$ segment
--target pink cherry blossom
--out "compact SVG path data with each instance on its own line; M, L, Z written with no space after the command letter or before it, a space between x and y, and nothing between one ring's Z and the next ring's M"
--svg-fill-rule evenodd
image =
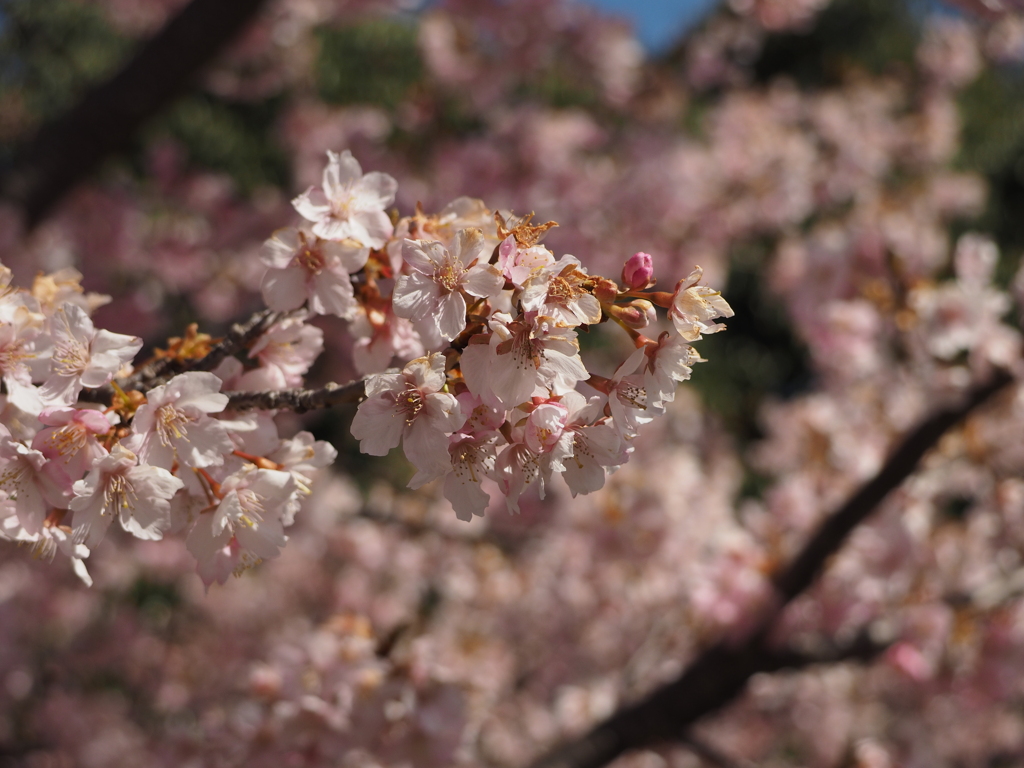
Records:
M643 252L637 252L625 262L621 275L622 282L629 290L639 290L649 286L653 276L653 259L651 255Z
M441 391L445 386L445 358L436 352L412 361L399 373L376 374L368 377L365 385L367 398L359 407L352 423L352 433L360 443L360 451L381 457L402 442L406 456L418 470L412 482L417 487L428 480L442 475L452 468L448 450L448 437L463 425L465 418L454 395Z
M220 482L218 492L221 498L214 507L201 513L187 538L187 547L198 562L198 571L206 584L224 580L221 574L212 568L225 548L229 549L233 563L232 571L237 574L263 560L276 557L286 541L282 521L288 503L296 488L293 476L289 472L261 469L248 465Z
M323 350L323 330L307 323L304 318L289 317L271 326L255 342L249 352L249 357L259 359L260 367L241 376L236 387L241 389L254 390L271 390L302 386L305 374Z
M333 241L310 235L301 229L287 228L276 232L265 244L261 255L268 268L262 283L262 295L268 307L277 311L295 310L307 301L310 311L315 314L332 314L349 319L356 308L350 276L365 266L369 253L369 248L351 239Z
M165 385L153 388L147 395L147 403L139 408L132 423L132 434L125 445L137 454L141 463L171 469L175 462L198 468L222 464L225 455L234 449L224 425L207 414L222 412L229 399L220 392L221 380L211 373L201 372L188 372L175 377Z
M509 280L515 287L523 287L534 271L547 267L555 263L554 254L545 246L538 244L525 248L519 245L513 235L509 235L500 245L497 265L505 278Z
M65 472L72 481L80 479L91 467L93 462L106 454L106 450L98 443L97 436L108 434L113 426L103 411L91 408L77 408L56 406L44 409L38 417L40 422L47 427L37 432L31 447L42 452L47 459L56 461L63 465Z
M92 549L101 541L111 521L117 517L123 529L140 539L160 539L166 529L170 527L170 510L169 501L183 485L182 481L163 468L139 464L136 455L117 444L110 454L96 462L87 477L74 483L74 496L69 505L73 511L72 526L74 539Z

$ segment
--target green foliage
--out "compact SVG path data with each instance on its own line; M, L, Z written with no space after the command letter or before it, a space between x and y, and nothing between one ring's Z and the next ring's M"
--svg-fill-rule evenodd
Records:
M990 194L985 212L974 226L992 234L1000 245L1003 255L998 276L1004 283L1016 270L1016 261L1024 247L1024 77L1020 71L986 69L979 78L961 93L959 104L962 121L962 144L958 161L959 168L984 174L990 183Z
M535 77L521 86L515 97L527 101L538 101L552 108L559 109L576 107L591 110L599 109L600 105L599 95L593 86L586 84L582 78L570 71L556 59L551 66L538 73Z
M762 272L770 247L764 242L751 244L734 252L727 284L722 293L735 311L735 316L726 321L729 330L703 338L697 350L709 361L699 364L690 383L699 391L706 404L721 416L729 429L742 445L761 437L756 415L766 396L789 397L806 388L810 382L810 369L806 350L795 336L783 307L764 284Z
M792 78L805 87L822 87L838 83L850 69L858 69L877 75L910 68L913 63L920 29L913 10L916 3L912 0L901 2L890 0L833 0L818 18L812 30L806 33L790 32L770 35L754 68L757 78L763 82L782 75Z
M10 0L3 5L0 32L0 98L7 99L16 91L33 119L37 120L52 117L71 105L84 88L112 72L128 53L132 43L114 31L97 8L87 3L64 0Z
M314 67L314 75L320 97L326 102L336 104L370 104L392 109L402 101L422 76L423 68L416 43L416 30L412 25L393 20L373 20L354 26L320 29L317 33L319 48Z
M194 164L231 175L244 193L262 185L288 186L289 168L285 152L274 140L273 126L279 111L280 99L251 103L233 103L204 94L193 94L179 100L155 128L155 132L166 132L182 144Z

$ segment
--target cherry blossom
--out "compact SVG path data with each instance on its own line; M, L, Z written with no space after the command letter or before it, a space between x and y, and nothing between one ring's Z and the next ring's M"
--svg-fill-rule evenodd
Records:
M38 418L45 427L36 434L32 442L32 447L40 451L48 459L62 464L69 478L78 479L99 459L108 452L99 442L98 436L108 434L112 428L110 418L101 411L93 408L77 408L57 406L43 409Z
M560 328L532 312L514 320L505 313L495 313L490 321L491 335L475 335L462 355L462 372L471 391L508 409L529 400L538 388L549 387L554 394L562 394L573 389L578 381L586 378L587 373L579 354L575 330Z
M231 571L239 573L267 558L275 558L286 541L282 521L289 500L296 489L295 482L290 472L261 469L248 465L221 482L215 491L220 497L216 505L202 512L187 538L187 546L198 562L198 571L207 584L224 579L215 567L218 556L226 550L230 551L230 559L234 564Z
M721 317L731 317L734 313L721 294L705 286L698 285L703 275L703 270L697 266L687 278L679 281L672 298L672 304L669 310L669 316L683 339L689 342L697 340L705 333L713 333L724 329L725 325L712 323L714 319Z
M13 438L5 426L0 433L0 490L7 494L7 498L15 501L17 518L20 524L28 534L35 535L41 532L44 522L51 507L65 508L71 493L71 485L67 475L56 462L48 461L40 451L29 448Z
M352 433L360 443L360 451L381 457L402 442L406 455L418 471L412 482L418 486L427 480L445 473L452 467L448 451L448 437L463 425L465 418L454 395L445 392L445 358L436 352L409 362L400 373L375 374L367 378L366 399L359 407L352 424Z
M232 444L224 425L208 415L223 410L228 401L227 396L220 393L221 380L211 373L190 372L174 377L168 384L156 387L147 395L147 402L138 409L133 420L133 433L126 443L139 457L140 462L169 469L178 461L192 467L206 467L223 463L225 453L232 451Z
M75 304L65 304L50 317L54 347L52 353L52 373L40 390L40 395L46 403L67 405L75 402L82 387L97 388L110 382L118 371L133 359L144 344L140 338L96 329L85 311Z
M292 201L300 215L313 223L313 234L325 239L338 241L353 240L365 247L382 248L394 229L385 210L394 200L397 182L386 174L375 172L363 175L360 163L346 150L339 154L328 150L328 164L324 172L321 188L310 188Z
M262 295L268 307L278 311L287 311L296 309L308 301L309 310L315 314L332 314L349 319L356 307L350 277L367 263L369 248L351 239L335 241L321 239L295 227L277 231L264 245L262 257L268 268L262 282Z
M450 249L435 241L416 241L407 239L403 242L402 253L403 262L413 271L397 279L393 298L395 311L398 316L417 321L430 320L443 340L452 340L465 328L467 305L464 293L477 298L493 297L503 288L504 282L496 268L485 263L476 263L485 253L486 244L479 228L458 230Z
M165 469L139 463L134 453L116 445L113 451L96 462L85 478L75 482L69 508L73 511L72 526L74 540L92 549L100 542L112 520L117 517L123 529L140 539L161 539L164 530L170 527L170 512L169 501L183 485L182 481Z
M552 318L556 325L566 327L598 323L601 318L600 301L586 289L586 284L592 280L581 267L579 260L567 255L554 263L534 270L522 295L521 299L524 310Z
M637 252L625 262L621 275L622 283L630 290L640 290L646 288L650 285L653 274L653 259L651 255L643 252Z

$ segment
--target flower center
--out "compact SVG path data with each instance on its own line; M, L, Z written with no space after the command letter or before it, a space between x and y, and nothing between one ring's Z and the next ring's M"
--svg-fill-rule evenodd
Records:
M313 275L317 275L321 273L325 264L325 260L318 246L303 242L294 258L294 262L309 273Z
M52 358L54 365L54 372L61 376L71 377L81 375L87 367L90 360L89 352L85 345L72 338L61 338L55 343Z
M511 339L498 345L497 354L512 353L517 369L537 368L539 364L540 349L534 343L529 327L522 327L516 331Z
M632 383L623 381L618 388L618 396L621 401L637 409L646 410L647 393L645 388Z
M16 500L19 492L25 480L27 469L23 461L15 460L12 464L8 465L0 475L0 488L6 491L10 497Z
M549 283L548 290L548 296L550 300L566 305L577 298L582 292L565 278L559 275L552 278Z
M331 215L334 219L345 220L351 218L351 211L353 200L353 196L349 194L334 198L330 201Z
M238 521L249 528L256 528L263 520L264 509L262 497L250 489L241 489L236 492L239 504L242 512L239 516Z
M396 400L396 404L400 413L404 415L406 424L410 426L425 406L425 399L421 391L411 385L407 384L405 390L400 394Z
M161 441L164 446L170 447L173 440L188 440L186 426L190 420L184 413L169 405L165 405L158 409L156 417L156 429Z
M14 341L0 348L0 372L7 373L13 372L23 360L34 357L34 355L23 351L22 342Z
M72 422L54 431L47 439L47 443L54 447L60 455L65 456L68 460L86 446L87 430L82 425Z
M446 259L444 264L435 269L433 278L435 282L441 286L445 292L450 293L458 289L461 283L466 270L463 269L460 261L451 259Z
M104 493L104 506L100 515L112 514L117 510L133 510L137 499L137 495L131 482L125 475L113 475L108 479Z

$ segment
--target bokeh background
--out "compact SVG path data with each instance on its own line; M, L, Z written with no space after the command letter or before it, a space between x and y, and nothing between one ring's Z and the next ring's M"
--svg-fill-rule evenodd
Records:
M398 211L437 210L460 194L561 223L545 243L612 277L634 251L650 252L665 290L698 263L735 309L727 332L703 340L701 364L671 410L602 493L572 500L563 487L512 518L496 505L483 520L460 524L436 488L407 492L410 469L399 456L369 460L347 433L352 409L281 421L335 443L341 455L296 524L284 556L205 593L181 541L137 542L111 537L89 561L96 583L88 590L67 569L0 541L0 766L519 765L673 676L710 641L740 630L766 598L768 576L792 556L813 526L880 465L891 445L923 415L989 369L1019 360L1018 269L1024 242L1024 17L1010 0L951 4L902 0L750 0L667 2L450 0L426 4L364 0L272 0L187 88L44 214L26 220L23 194L35 137L117 70L185 5L181 0L4 0L0 10L0 258L26 286L39 270L79 269L85 287L114 297L95 317L98 326L143 336L151 349L195 321L212 334L259 308L260 244L277 228L295 222L289 199L319 179L327 150L351 149L364 167L398 179ZM1024 627L1019 596L1024 535L1020 397L953 435L787 616L779 642L818 651L870 627L882 627L891 649L871 664L847 662L757 678L742 698L700 726L701 749L682 743L623 757L622 765L994 766L1024 765ZM346 328L322 318L328 348L311 381L352 379ZM584 352L598 359L616 343L595 332Z

